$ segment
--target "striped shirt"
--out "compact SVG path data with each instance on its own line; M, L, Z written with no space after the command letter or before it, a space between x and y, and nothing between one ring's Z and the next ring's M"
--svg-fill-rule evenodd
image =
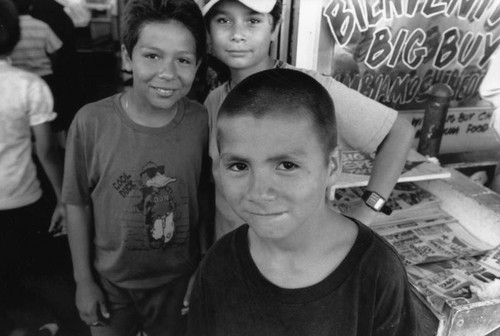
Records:
M52 66L48 55L54 53L63 46L61 41L47 24L42 21L35 19L29 15L20 15L21 39L10 56L13 65L25 70L36 74L40 76L44 76L52 74Z

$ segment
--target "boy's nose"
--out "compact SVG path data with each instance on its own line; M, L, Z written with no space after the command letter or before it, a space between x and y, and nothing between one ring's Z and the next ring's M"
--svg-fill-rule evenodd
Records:
M159 70L158 76L162 79L169 80L175 78L176 72L175 66L174 66L173 62L169 61L163 63Z
M231 40L235 42L239 42L245 40L246 33L246 29L243 24L239 24L237 23L233 25L233 29L232 33Z
M264 202L273 200L276 196L276 191L272 184L271 177L267 176L262 172L254 172L251 177L249 183L248 193L247 194L250 199L255 202Z

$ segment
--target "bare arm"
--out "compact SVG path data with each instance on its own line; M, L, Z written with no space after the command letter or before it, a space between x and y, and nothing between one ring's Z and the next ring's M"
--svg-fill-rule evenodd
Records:
M62 156L59 151L59 147L52 133L49 123L43 123L32 127L33 134L35 138L35 152L39 159L52 185L58 201L60 201L61 197L63 166Z
M64 208L61 202L61 196L63 169L63 165L62 154L55 138L53 134L49 123L43 123L32 127L32 131L35 139L35 152L38 157L49 180L54 190L57 200L57 204L53 214L50 227L48 232L58 232L65 233L66 222Z
M71 205L67 204L66 209L68 220L68 238L72 257L75 281L77 286L76 295L76 304L83 321L90 325L95 323L104 322L101 317L108 318L109 314L105 302L104 294L96 282L94 278L92 263L92 251L91 247L93 232L92 211L90 205Z
M405 163L415 135L415 131L409 122L400 116L398 116L393 125L390 131L381 145L376 155L372 172L367 188L367 190L376 192L387 200L400 175ZM377 213L370 208L362 201L359 206L351 210L347 215L356 218L367 225L371 224Z
M68 238L72 256L75 282L93 280L93 273L91 263L92 220L92 215L90 205L71 205L67 204L66 209L68 220Z

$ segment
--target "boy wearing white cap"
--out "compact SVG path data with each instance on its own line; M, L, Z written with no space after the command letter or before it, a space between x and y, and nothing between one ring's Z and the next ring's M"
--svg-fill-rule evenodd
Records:
M231 75L230 80L211 92L205 102L209 115L211 132L210 139L210 155L213 161L213 174L217 186L216 201L216 232L217 238L241 225L242 221L229 207L220 189L218 168L219 154L215 144L215 123L218 111L229 91L238 83L254 73L273 68L295 68L290 65L276 60L269 56L269 46L278 34L282 5L280 0L209 0L202 9L211 40L213 54L229 67ZM347 87L328 76L324 76L314 71L298 69L308 74L320 82L330 94L335 104L339 132L338 139L341 150L354 149L369 153L378 151L366 194L367 202L348 214L366 224L370 223L384 204L399 176L414 137L414 129L407 121L398 116L397 112Z
M276 0L239 0L239 2L243 4L247 7L259 13L270 13L275 6L277 2ZM203 10L204 15L209 12L211 8L215 5L221 1L219 0L210 0L204 5Z

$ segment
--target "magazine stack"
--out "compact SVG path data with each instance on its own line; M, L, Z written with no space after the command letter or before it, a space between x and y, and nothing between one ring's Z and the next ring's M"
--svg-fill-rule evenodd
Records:
M500 316L500 236L495 239L481 239L486 236L478 237L469 218L459 220L445 209L457 209L461 204L443 206L443 199L456 197L471 206L471 201L462 195L453 196L453 190L443 190L441 198L421 185L433 186L443 184L442 179L452 175L437 164L420 162L416 153L416 160L406 162L401 181L426 181L434 179L439 180L422 183L408 182L398 182L390 196L387 203L393 211L391 215L378 214L371 227L376 232L387 240L401 256L407 269L409 281L415 288L419 298L434 314L440 322L438 336L459 335L485 335L484 331L496 322L487 320L489 316L494 320L494 316ZM366 183L364 179L370 174L374 156L353 152L347 152L342 155L343 163L342 173L347 175L330 195L331 205L335 210L344 213L361 202L361 197ZM479 328L477 334L465 329L460 333L461 327L465 322L466 318L459 318L463 312L475 322L480 321L485 330ZM354 182L350 187L347 181ZM359 179L354 179L357 174Z

